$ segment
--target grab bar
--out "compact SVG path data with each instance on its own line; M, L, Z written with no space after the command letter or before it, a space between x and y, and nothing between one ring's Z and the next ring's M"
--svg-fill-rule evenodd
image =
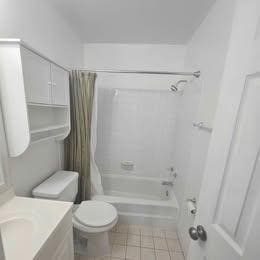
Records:
M173 186L173 182L171 181L162 181L162 183L160 184L167 186Z
M199 129L204 130L210 132L212 132L213 129L209 127L205 126L203 122L199 122L197 123L193 123L193 127L197 127Z

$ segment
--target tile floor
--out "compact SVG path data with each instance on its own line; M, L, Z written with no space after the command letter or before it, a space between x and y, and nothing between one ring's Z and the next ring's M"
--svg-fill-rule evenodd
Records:
M154 228L149 226L131 225L124 225L120 224L116 225L110 233L112 248L111 256L101 257L76 257L75 260L184 260L183 253L182 253L178 238L176 233L172 231L169 231L158 228Z

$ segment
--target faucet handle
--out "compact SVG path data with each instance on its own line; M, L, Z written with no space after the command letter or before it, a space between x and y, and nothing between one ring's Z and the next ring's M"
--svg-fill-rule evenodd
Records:
M165 169L169 170L167 171L174 172L175 170L176 169L172 166L169 167Z

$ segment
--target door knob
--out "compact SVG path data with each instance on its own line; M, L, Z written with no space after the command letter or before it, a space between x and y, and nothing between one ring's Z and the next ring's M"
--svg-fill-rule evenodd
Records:
M197 239L199 238L197 229L194 227L190 227L189 230L189 234L191 238L191 239L195 240L199 240Z
M199 237L201 241L206 241L207 239L207 234L203 226L199 225L200 226L197 226L198 237Z
M202 241L206 241L207 239L207 234L203 226L199 225L199 226L196 227L198 228L192 227L189 229L189 234L191 238L191 239L196 240L200 239Z

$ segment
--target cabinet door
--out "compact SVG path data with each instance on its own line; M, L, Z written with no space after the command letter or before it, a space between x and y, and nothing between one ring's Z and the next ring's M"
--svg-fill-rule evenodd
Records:
M22 47L22 56L23 72L25 85L25 89L27 102L39 103L50 104L51 102L51 82L50 63L46 60L32 52Z
M73 233L71 229L66 235L64 239L58 247L54 254L53 255L52 260L73 260L74 258L74 254L73 237Z
M69 73L63 69L53 64L51 64L52 80L52 103L56 105L68 105L69 103Z

